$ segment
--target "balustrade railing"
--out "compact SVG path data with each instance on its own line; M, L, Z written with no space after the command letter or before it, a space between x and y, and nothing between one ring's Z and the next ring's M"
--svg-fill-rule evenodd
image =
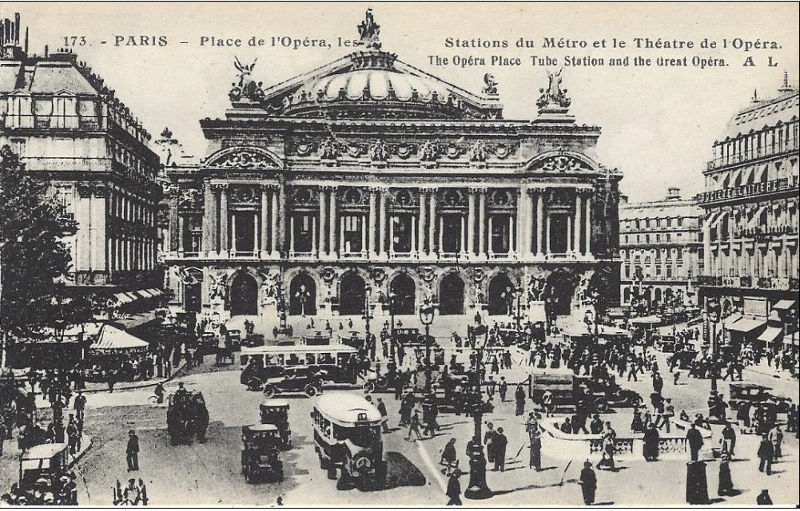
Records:
M790 138L787 142L783 142L770 146L757 148L756 150L750 150L727 156L718 157L707 162L707 169L712 170L723 166L737 164L769 156L778 155L798 149L798 139L794 138Z
M754 196L798 187L798 180L796 175L791 178L780 178L769 181L742 185L723 189L704 192L698 195L700 203L707 203L725 200Z

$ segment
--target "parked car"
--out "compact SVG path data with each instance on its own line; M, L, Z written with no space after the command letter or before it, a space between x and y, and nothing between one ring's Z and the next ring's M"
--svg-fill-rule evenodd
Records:
M324 371L317 369L315 370L306 366L297 366L285 368L281 376L269 378L265 381L263 392L265 397L269 399L279 394L294 393L303 393L310 398L322 393Z
M261 480L267 480L281 482L284 478L283 464L280 458L280 451L279 446L281 441L278 428L271 424L255 424L242 427L242 445L241 460L242 472L247 482L251 483Z

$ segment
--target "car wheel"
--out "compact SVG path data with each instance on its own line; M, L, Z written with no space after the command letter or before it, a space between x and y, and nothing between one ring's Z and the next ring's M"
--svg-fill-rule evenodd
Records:
M269 399L273 397L277 394L277 390L274 386L270 385L268 385L264 387L263 393L266 399Z
M312 397L316 396L319 392L317 388L313 385L309 384L308 386L307 384L304 390L306 396L308 397Z
M249 390L251 390L256 391L261 389L263 385L263 383L257 378L252 378L248 381L247 385Z

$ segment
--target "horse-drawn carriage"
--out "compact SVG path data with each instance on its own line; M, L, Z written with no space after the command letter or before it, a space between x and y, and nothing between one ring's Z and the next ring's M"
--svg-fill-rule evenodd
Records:
M189 392L180 390L168 397L167 426L171 444L175 445L179 443L190 443L194 437L202 444L206 439L206 433L209 422L209 418L202 392Z

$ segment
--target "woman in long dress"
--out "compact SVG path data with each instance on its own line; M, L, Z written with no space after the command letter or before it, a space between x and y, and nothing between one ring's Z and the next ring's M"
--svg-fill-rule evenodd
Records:
M730 465L730 457L727 453L723 453L720 464L719 470L718 491L718 495L723 496L728 496L733 495L734 488L731 476Z

